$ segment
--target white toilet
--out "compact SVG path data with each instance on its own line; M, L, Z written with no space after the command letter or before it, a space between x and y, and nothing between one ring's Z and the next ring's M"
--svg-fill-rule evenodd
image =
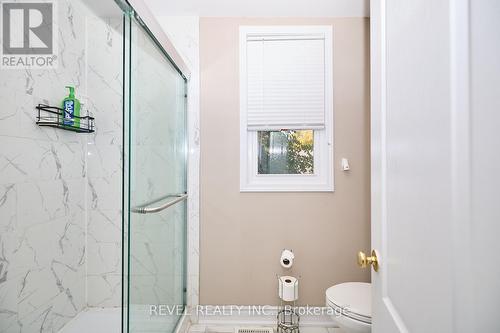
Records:
M333 318L340 328L346 333L371 333L371 284L359 282L348 282L332 286L326 290L326 305L334 311Z

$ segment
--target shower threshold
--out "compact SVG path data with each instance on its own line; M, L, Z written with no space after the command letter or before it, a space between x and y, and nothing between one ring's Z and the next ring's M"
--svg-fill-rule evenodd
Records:
M58 333L121 333L121 307L113 308L88 308L81 312L61 329ZM177 327L180 319L176 316L153 316L149 315L149 306L145 305L134 305L131 311L135 322L129 328L130 332L171 332L178 333L181 327Z
M88 308L81 312L61 329L58 333L86 333L90 332L95 333L121 333L121 308Z

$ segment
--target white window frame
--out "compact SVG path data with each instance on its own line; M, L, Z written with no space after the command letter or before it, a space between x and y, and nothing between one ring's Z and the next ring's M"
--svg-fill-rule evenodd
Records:
M334 192L333 144L334 126L333 93L333 52L332 41L333 31L332 26L240 26L240 33L240 192ZM316 34L323 33L325 38L325 128L321 130L314 130L314 174L308 175L278 174L258 175L258 152L257 131L249 131L247 127L247 57L246 53L247 41L247 35L251 34L274 35L298 35Z

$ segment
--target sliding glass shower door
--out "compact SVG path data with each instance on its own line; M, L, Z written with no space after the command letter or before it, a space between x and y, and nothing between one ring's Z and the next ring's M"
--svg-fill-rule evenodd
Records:
M139 20L130 15L125 35L129 40L125 51L129 76L126 94L128 98L125 114L126 131L125 136L129 141L125 143L126 169L125 190L128 197L124 207L128 228L125 241L128 245L125 266L127 268L124 294L126 294L124 317L125 332L173 332L185 306L186 274L185 270L186 254L186 188L186 87L185 80Z

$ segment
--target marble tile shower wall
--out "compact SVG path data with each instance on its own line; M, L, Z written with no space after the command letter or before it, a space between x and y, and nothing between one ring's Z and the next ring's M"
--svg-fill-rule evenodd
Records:
M58 35L59 53L59 67L53 70L0 70L0 325L0 332L55 332L87 306L116 306L120 305L121 178L122 107L121 102L121 64L122 48L120 19L107 20L99 19L80 1L58 1L59 31ZM36 126L34 106L39 103L58 104L66 94L65 85L74 85L78 96L96 118L97 130L95 135L80 134Z
M89 109L96 113L96 131L89 139L87 147L87 177L88 181L87 198L88 219L87 230L87 301L89 306L99 306L104 307L121 306L121 263L122 169L122 133L123 127L122 94L122 19L115 19L104 22L100 19L88 20L87 31L93 37L88 40L87 92Z

